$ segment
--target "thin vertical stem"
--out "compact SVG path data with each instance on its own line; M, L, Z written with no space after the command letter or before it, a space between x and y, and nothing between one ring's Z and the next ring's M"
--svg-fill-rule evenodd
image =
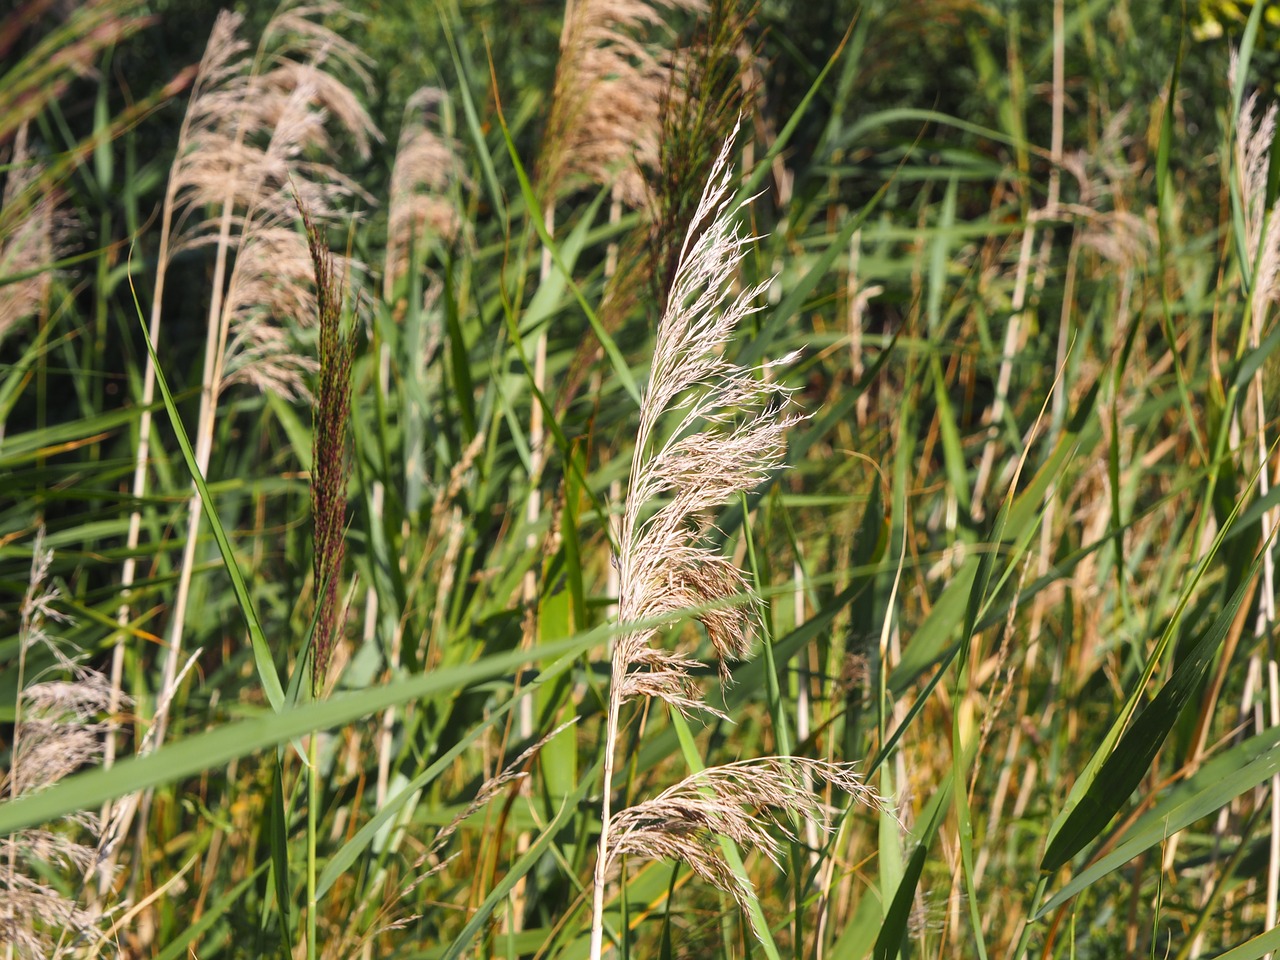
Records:
M308 791L307 864L307 960L317 960L317 915L318 909L317 886L317 850L318 812L320 801L318 756L318 731L311 734L308 747Z
M602 955L604 892L607 874L611 811L611 795L620 705L615 692L619 689L621 680L619 663L615 660L612 671L605 739L605 751L601 808L601 825L593 883L593 905L590 947L590 960L600 960Z

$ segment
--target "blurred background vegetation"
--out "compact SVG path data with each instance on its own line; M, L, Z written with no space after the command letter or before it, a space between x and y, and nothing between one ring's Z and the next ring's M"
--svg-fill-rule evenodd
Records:
M586 958L616 580L610 531L623 497L656 324L711 159L741 113L737 150L752 242L733 285L769 284L758 311L726 353L748 366L800 352L765 374L783 379L806 418L790 432L787 470L714 518L715 535L763 600L753 655L721 690L713 664L698 676L728 716L677 722L658 706L630 708L613 796L625 808L704 764L779 753L858 763L884 810L828 793L829 829L798 823L777 864L742 850L762 929L678 862L628 862L608 886L607 938L628 957L1263 957L1280 948L1280 700L1274 576L1280 172L1271 110L1280 69L1280 4L933 0L707 0L703 2L435 0L236 7L200 0L24 0L0 19L0 754L0 946L8 956ZM588 93L564 21L590 15L635 45ZM344 307L327 318L314 278L328 246ZM628 80L641 49L666 71L657 96ZM671 644L709 661L709 644L695 621L667 632ZM353 350L349 379L323 341L327 329ZM294 197L318 225L310 249Z

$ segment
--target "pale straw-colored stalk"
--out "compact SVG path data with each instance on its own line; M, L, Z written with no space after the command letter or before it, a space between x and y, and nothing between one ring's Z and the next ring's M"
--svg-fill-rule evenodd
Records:
M174 215L180 187L185 183L180 170L204 129L215 121L209 100L212 92L233 81L236 74L236 59L247 47L235 34L242 18L224 11L216 21L194 82L190 101L179 131L177 154L167 183L161 219L161 231L149 323L149 336L158 349L160 344L162 307L173 238ZM156 371L149 354L145 361L139 430L131 492L136 503L145 495L152 426L152 405L155 399ZM122 602L117 612L117 622L123 632L131 616L130 595L137 571L136 551L140 540L142 513L136 508L131 512L126 539L126 558L122 573ZM125 648L123 638L114 647L111 668L112 689L119 692L122 682ZM110 766L115 758L116 741L112 736L107 739L104 765Z
M702 10L705 0L567 0L551 108L537 166L539 185L545 198L542 214L546 235L554 237L557 195L582 183L611 184L617 201L635 207L646 203L651 197L645 172L657 163L663 96L670 83L670 50L644 40L645 31L666 28L666 16L675 9ZM525 508L526 548L536 551L539 539L536 530L542 514L541 482L547 459L547 441L541 397L546 397L547 333L545 326L537 332L533 353L533 397L529 425L530 464L529 490ZM539 572L535 564L522 579L521 598L526 610L526 644L534 643ZM533 732L532 700L524 698L517 718L519 735L526 740ZM543 285L550 279L553 264L550 246L542 246L538 281ZM524 882L516 886L511 916L515 930L520 927ZM517 849L522 851L528 843L527 833L517 837Z
M308 17L338 10L334 5L286 8L268 27L264 38L283 38L272 54L260 53L268 69L233 73L227 86L208 94L214 105L204 141L194 146L183 166L174 172L190 199L176 223L184 225L195 203L213 204L220 215L197 225L178 249L212 244L214 261L195 447L197 469L208 473L218 398L227 384L245 382L289 396L304 394L303 377L315 364L291 349L286 326L309 323L315 315L310 256L304 236L295 228L295 201L303 204L319 221L338 216L342 200L360 191L332 166L304 159L307 149L331 148L327 120L338 120L362 153L377 132L353 93L320 68L327 62L359 71L358 52L339 36ZM172 685L179 660L202 510L197 492L189 499L183 557L169 629L163 679L165 690Z
M310 151L332 154L336 148L329 130L335 123L363 154L379 135L355 94L324 68L340 68L367 81L358 50L338 34L311 19L341 12L339 4L322 2L284 7L271 22L254 57L238 34L241 17L225 12L219 16L197 73L165 194L158 265L149 323L152 343L160 344L167 270L178 253L211 247L214 265L195 442L196 466L207 475L219 393L230 383L245 383L289 397L306 396L305 377L315 363L294 349L288 329L312 322L316 311L306 237L294 227L299 200L320 220L336 219L348 198L365 195L332 165L308 159ZM170 614L158 708L140 753L161 744L167 724L167 709L181 676L182 642L202 512L200 499L193 489L188 504L178 585ZM145 367L139 440L132 488L136 500L145 494L156 374L149 359ZM124 632L131 616L130 593L136 574L135 552L140 538L141 512L131 513L118 623ZM117 645L112 664L112 687L120 690L124 649ZM137 798L115 816L123 834L137 808Z
M400 308L393 303L402 278L416 267L429 239L435 237L447 242L455 237L460 221L446 194L454 183L463 179L454 140L435 128L439 125L438 109L446 95L440 88L422 87L407 100L393 168L388 198L388 232L383 277L383 299L398 317ZM375 797L378 808L382 807L387 797L396 709L393 705L384 713L378 737L378 762ZM362 638L367 645L374 641L380 604L375 586L368 585ZM391 346L384 341L379 348L378 387L384 397L389 393L391 381ZM388 639L388 668L393 674L399 669L404 631L398 623ZM382 480L374 479L371 492L371 510L375 522L380 522L386 494Z

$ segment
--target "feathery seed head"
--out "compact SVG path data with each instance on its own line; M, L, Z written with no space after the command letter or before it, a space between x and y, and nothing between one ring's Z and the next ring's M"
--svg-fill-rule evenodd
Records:
M349 470L347 436L349 428L353 340L341 330L345 277L338 275L336 259L306 208L299 203L299 211L304 224L312 263L319 331L319 382L313 404L312 512L314 532L313 570L318 610L312 666L312 695L320 695L325 681L334 643L340 628L339 585L345 552L346 492Z
M707 768L691 775L656 796L617 813L612 819L611 861L626 853L649 859L677 859L689 865L700 877L736 899L746 912L752 892L728 864L719 842L726 837L745 849L761 852L780 868L778 835L798 843L801 835L794 823L812 823L829 834L829 809L813 785L823 783L875 808L884 805L880 797L860 779L853 766L797 757L768 757Z
M404 124L401 131L389 189L388 233L386 263L386 287L388 299L397 281L409 267L414 245L433 234L447 241L452 240L459 226L459 217L445 195L452 183L466 181L457 156L457 143L435 129L439 126L439 108L446 94L437 88L425 87L415 92L406 103Z
M20 610L19 696L7 769L0 778L0 793L13 799L43 790L102 757L104 724L96 719L113 703L111 686L103 675L80 664L45 630L49 622L67 622L54 606L59 595L58 587L47 583L53 554L44 547L44 528L39 529L34 543L30 579ZM14 944L19 957L44 958L70 956L78 943L97 938L101 912L85 908L50 883L47 871L66 871L83 878L98 864L98 850L76 838L77 833L97 838L101 833L98 816L82 812L64 818L57 829L37 828L18 831L0 841L0 944ZM69 678L30 683L24 681L28 653L37 645L54 656L55 669Z
M704 192L691 218L657 333L652 368L642 399L628 492L619 533L619 618L628 628L615 644L606 728L603 814L594 880L591 958L602 957L604 892L608 871L623 854L679 860L746 908L752 899L749 881L726 860L720 842L726 838L779 862L779 835L799 840L794 821L826 827L826 803L814 786L820 783L874 805L881 802L850 766L798 757L771 757L705 768L651 799L609 816L620 706L630 698L656 698L682 714L700 710L729 719L703 702L693 672L699 662L651 643L661 627L691 613L703 624L727 680L726 658L744 656L749 649L755 602L741 571L711 542L711 511L765 481L784 458L786 429L802 418L785 413L790 390L767 375L769 366L791 364L793 355L756 369L729 360L725 351L742 321L756 310L763 284L731 295L730 287L750 239L739 232L733 200L732 135L718 154Z
M334 134L341 134L363 155L380 135L354 93L332 70L346 70L367 81L358 49L315 19L342 12L340 5L324 2L286 7L271 22L264 38L266 70L254 72L259 59L246 57L248 46L236 37L241 18L225 13L219 16L200 67L180 137L170 185L175 212L171 254L205 246L235 248L236 254L220 309L229 330L218 389L239 381L292 398L309 396L305 381L316 365L294 346L292 330L315 322L316 298L306 235L296 229L298 201L320 222L338 218L353 197L372 204L372 198L328 161L336 149ZM356 263L343 263L348 272L358 272ZM204 210L217 211L203 219Z
M538 173L547 195L552 197L566 181L579 177L600 184L613 183L623 203L639 207L651 198L643 171L657 165L661 127L661 104L672 88L672 75L679 62L667 48L641 40L648 31L667 29L666 18L675 11L702 13L706 0L581 0L573 4L565 23L551 111Z
M694 608L721 662L749 651L753 612L743 574L709 543L708 511L759 485L783 459L786 430L799 418L783 415L789 389L764 377L765 370L745 368L726 358L724 350L743 320L756 310L763 284L725 298L750 238L739 233L732 204L731 137L720 153L681 255L667 308L659 324L650 378L644 394L629 490L620 535L620 618L625 622L661 620ZM688 660L648 646L657 629L626 633L615 652L615 675L625 672L628 665L640 668L622 679L625 696L657 696L685 711L694 700ZM665 440L657 438L659 422L675 420Z
M1243 207L1247 256L1254 272L1251 288L1252 325L1255 338L1260 337L1268 305L1280 299L1280 215L1280 201L1269 210L1266 205L1271 150L1276 128L1277 106L1273 103L1258 117L1254 117L1258 107L1258 96L1255 92L1243 100L1236 124L1235 155L1241 202ZM1228 81L1233 88L1239 68L1239 53L1232 50Z
M0 339L22 319L38 312L51 285L53 265L66 251L73 218L63 210L59 191L45 179L43 166L34 159L28 142L29 128L25 123L18 128L9 160L9 168L0 205L0 218L9 228L0 231L0 281L7 277L22 274L33 274L24 279L0 285Z

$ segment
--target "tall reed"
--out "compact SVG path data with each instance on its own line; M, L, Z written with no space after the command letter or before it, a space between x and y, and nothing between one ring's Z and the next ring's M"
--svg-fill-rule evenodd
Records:
M823 804L808 784L817 779L869 800L874 798L849 766L793 757L769 757L700 770L653 798L613 814L612 791L622 708L631 700L658 700L683 716L696 711L725 716L705 701L692 673L699 661L655 644L663 628L692 613L704 628L727 682L727 660L748 655L758 606L741 571L714 544L708 513L764 482L784 460L787 430L801 417L787 412L789 389L766 373L768 367L786 367L794 354L755 369L736 364L725 355L741 324L754 313L767 282L733 294L729 291L752 238L738 232L731 155L737 128L718 154L679 255L668 302L658 327L650 378L642 398L634 454L619 535L619 621L626 626L613 647L605 732L601 827L594 874L591 958L602 954L605 891L611 866L622 854L677 859L746 907L751 895L744 877L734 872L720 845L725 838L776 857L773 827L794 838L791 820L818 821Z
M537 178L544 198L543 221L547 234L555 233L555 209L559 195L586 184L610 185L613 191L611 221L619 220L623 206L652 208L656 201L648 179L659 162L664 104L681 85L677 80L682 55L661 43L646 41L652 31L672 32L667 18L679 11L702 14L706 0L567 0L550 111L537 163ZM531 470L532 478L525 522L533 528L541 514L541 474L545 461L542 405L535 400L530 411ZM534 388L541 393L546 391L547 334L545 328L538 333L534 351ZM524 582L524 601L531 606L536 595L536 576L531 570ZM540 269L540 283L551 277L551 251L544 245ZM581 384L580 368L566 379L570 391ZM609 256L608 276L615 278L616 249ZM527 712L522 718L522 735L529 736L532 731ZM532 529L527 542L531 550L537 543ZM569 393L562 389L562 404Z

